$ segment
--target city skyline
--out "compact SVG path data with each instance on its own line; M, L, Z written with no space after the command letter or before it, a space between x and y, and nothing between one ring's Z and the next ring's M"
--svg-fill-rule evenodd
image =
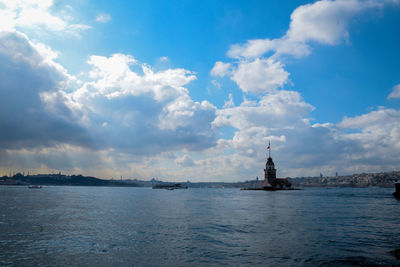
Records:
M266 1L148 1L144 3L119 1L74 1L30 0L0 1L0 172L61 173L92 175L100 178L123 177L127 178L205 181L240 181L263 176L269 140L279 177L328 175L399 170L400 162L400 38L400 1L393 0L345 1Z

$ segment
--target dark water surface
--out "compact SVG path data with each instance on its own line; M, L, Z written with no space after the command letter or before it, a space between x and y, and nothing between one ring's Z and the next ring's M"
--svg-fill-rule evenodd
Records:
M160 266L197 266L222 265L275 266L279 265L308 266L341 266L354 265L359 266L390 265L400 266L400 261L388 252L400 247L400 201L395 200L391 194L395 189L375 188L364 188L308 189L300 191L267 192L263 191L241 191L237 189L194 189L169 191L139 188L85 187L45 187L39 190L22 187L0 186L0 266Z

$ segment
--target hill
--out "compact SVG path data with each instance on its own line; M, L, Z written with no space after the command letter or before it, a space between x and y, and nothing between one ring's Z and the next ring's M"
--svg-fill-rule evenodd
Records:
M305 177L289 178L289 180L292 184L296 186L327 187L367 187L371 186L388 187L393 187L393 185L396 181L400 180L400 171L395 171L391 172L371 173L364 173L348 175L344 176L326 177Z
M51 174L25 175L18 173L10 177L8 176L4 176L0 178L0 185L57 185L80 186L122 186L135 187L139 185L132 183L127 183L123 181L109 180L105 180L94 177L78 175L65 175L60 173L58 174Z

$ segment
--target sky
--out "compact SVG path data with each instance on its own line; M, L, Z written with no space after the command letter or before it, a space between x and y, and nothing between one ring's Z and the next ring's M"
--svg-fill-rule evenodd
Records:
M344 174L400 170L400 0L242 1L192 1L14 0L0 0L0 176L13 172L83 174L102 178L147 179L155 178L170 181L242 181L264 176L263 171L268 154L267 147L269 142L279 177L291 177Z

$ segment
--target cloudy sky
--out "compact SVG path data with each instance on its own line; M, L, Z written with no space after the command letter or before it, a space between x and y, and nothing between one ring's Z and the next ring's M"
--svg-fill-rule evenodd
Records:
M280 177L343 174L400 170L400 0L272 1L194 1L173 1L151 0L147 1L63 0L0 0L0 175L15 171L35 173L58 172L89 175L105 178L126 178L204 181L237 181L263 177L268 141Z

